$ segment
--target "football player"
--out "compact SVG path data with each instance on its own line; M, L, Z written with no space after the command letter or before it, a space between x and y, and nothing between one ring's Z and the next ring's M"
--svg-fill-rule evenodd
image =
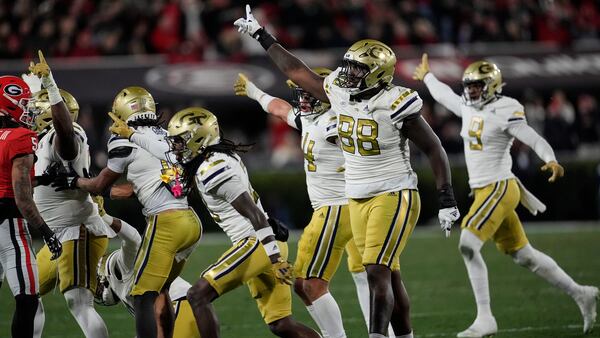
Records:
M36 256L40 280L40 294L44 295L51 291L59 280L59 289L66 301L67 306L86 337L108 337L107 327L100 316L95 310L92 302L96 284L95 267L105 251L108 244L107 232L88 192L77 190L54 191L52 187L40 185L34 188L34 199L42 215L56 234L63 247L63 253L58 260L52 262L49 247L44 245ZM41 80L43 89L34 94L34 106L36 111L33 130L38 134L37 160L35 164L36 175L41 175L48 170L73 171L82 176L88 176L90 161L89 148L85 131L76 122L79 111L79 105L73 96L66 91L58 88L51 71L41 51L39 51L39 63L31 65L30 71Z
M420 115L422 102L417 93L411 89L391 84L396 62L395 54L387 45L375 40L361 40L353 44L344 55L342 66L323 79L300 60L286 50L255 20L247 4L245 18L240 18L234 23L241 33L247 33L258 41L274 62L287 77L321 101L330 102L337 117L337 130L345 161L346 194L349 199L350 221L355 242L362 256L362 262L366 267L370 291L370 317L369 338L385 338L390 320L397 337L413 337L409 316L409 301L401 279L399 258L418 219L420 204L416 175L410 165L408 139L414 142L428 157L434 173L439 194L440 209L438 214L442 230L448 234L452 224L459 216L450 181L450 171L446 154L438 138Z
M32 337L40 334L44 319L43 310L35 321L36 311L41 308L39 300L39 287L38 270L27 224L39 231L52 254L51 259L57 259L61 255L62 247L60 241L41 216L33 199L32 181L34 174L34 158L38 143L37 134L30 129L34 127L34 113L31 109L31 92L29 87L21 78L13 76L0 76L0 263L5 274L16 304L11 329L12 337Z
M368 326L368 288L366 275L360 255L352 238L348 209L348 200L345 195L344 164L343 154L337 142L337 119L329 104L318 100L290 80L286 82L293 92L293 105L279 98L272 97L261 90L243 74L240 74L234 86L236 95L246 96L260 103L263 110L277 117L302 133L301 146L305 157L304 166L308 193L314 211L310 223L305 227L298 245L297 257L294 266L296 272L295 291L303 301L311 316L326 337L345 337L341 314L337 303L329 291L329 283L338 268L345 246L348 247L348 261L357 289L360 306ZM331 70L324 68L313 68L314 72L324 77L330 74ZM389 336L395 337L390 327Z
M256 301L265 322L273 333L281 337L320 337L316 332L291 318L291 291L289 285L292 281L292 268L287 261L287 242L276 241L275 234L268 221L257 194L251 186L246 169L236 151L245 151L247 147L235 144L221 137L217 117L202 107L190 107L176 113L168 123L168 139L173 156L183 168L183 180L185 189L196 187L213 218L233 242L233 246L203 272L200 279L188 290L187 297L195 316L199 331L203 338L219 337L219 326L212 302L217 298L243 284L247 285ZM111 129L121 134L127 133L127 126L114 117L115 123ZM152 146L141 134L134 139L142 146ZM287 240L287 236L277 236L277 240Z
M194 211L189 207L185 197L176 185L164 182L161 177L172 171L167 162L159 159L134 143L130 139L115 135L108 141L108 163L98 176L90 179L75 175L54 184L64 188L77 188L98 194L110 187L125 172L127 181L133 185L135 194L143 207L142 213L149 219L140 249L136 258L134 284L131 292L134 302L137 335L141 337L157 337L157 327L154 316L154 305L159 293L163 292L167 297L170 284L180 273L188 256L196 248L201 236L201 223ZM167 132L159 126L154 99L148 91L140 87L127 87L119 92L115 98L111 114L121 119L139 135L143 135L162 144ZM172 327L172 323L166 327Z
M117 235L121 241L120 248L103 256L97 266L97 287L95 295L95 303L106 306L111 306L122 302L130 313L134 315L134 305L133 298L130 294L133 286L135 261L137 252L141 243L141 237L133 227L124 221L106 214L103 205L103 197L95 197L95 201L98 205L100 214L106 225L110 227ZM171 284L169 291L169 297L173 303L173 311L175 316L173 329L167 330L162 325L169 325L163 321L161 316L163 307L168 305L161 293L155 305L155 315L159 333L164 337L167 331L173 331L173 338L196 338L200 337L191 308L186 298L186 294L191 285L178 276Z
M474 193L474 201L468 213L463 220L459 248L464 260L477 304L477 317L471 326L462 332L458 333L457 337L479 337L495 334L497 330L497 323L491 311L487 269L480 251L486 241L492 239L500 251L511 256L515 263L527 268L572 297L580 308L584 320L583 333L591 332L596 316L596 300L599 288L579 285L557 265L553 259L532 247L528 240L515 209L520 202L534 214L545 211L546 207L526 189L511 171L512 163L510 148L515 138L532 148L545 163L541 170L551 172L550 183L564 175L564 168L557 162L551 146L527 124L524 108L516 99L500 95L504 85L500 70L495 64L485 61L474 62L465 69L462 80L463 88L462 96L455 94L450 87L438 80L429 70L427 54L423 54L421 63L414 72L414 79L424 81L434 99L463 120L461 134L463 138L470 187Z

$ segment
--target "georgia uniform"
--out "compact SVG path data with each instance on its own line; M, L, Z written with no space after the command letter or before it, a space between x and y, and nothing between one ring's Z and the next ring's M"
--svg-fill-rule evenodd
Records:
M187 199L180 197L176 199L161 179L161 173L169 167L166 161L156 157L134 143L124 138L114 136L109 140L108 147L109 157L107 167L117 173L127 173L127 180L132 183L134 192L143 206L142 212L147 218L148 223L142 243L136 258L134 284L131 295L141 295L148 291L160 291L166 283L170 282L178 276L184 266L185 260L197 245L200 239L202 230L200 220L192 209L188 207ZM151 138L156 142L165 143L166 131L159 127L140 126L136 128L136 133Z
M272 264L261 243L257 238L254 228L250 221L239 213L231 204L237 197L246 192L253 197L257 207L264 212L257 193L252 188L246 169L238 155L229 155L219 152L210 154L199 167L196 177L197 187L206 206L215 221L233 242L233 247L228 250L214 263L207 268L201 275L216 291L220 296L232 290L243 284L247 284L251 294L255 299L264 321L268 324L291 315L291 291L289 286L277 281L272 270ZM287 242L277 242L283 260L287 260L288 252Z
M305 279L312 278L319 278L329 282L337 270L345 247L348 246L348 265L351 272L359 272L364 271L360 255L356 255L355 245L352 239L348 207L348 200L345 193L344 166L344 157L335 141L337 137L337 116L330 110L321 114L296 114L292 108L288 113L287 124L303 133L301 144L304 155L304 167L308 194L314 211L310 222L304 229L298 244L298 253L294 266L298 276Z
M0 129L0 261L13 295L36 295L39 290L38 271L30 235L26 222L16 206L14 193L12 185L12 172L13 160L18 157L34 154L38 143L37 135L31 130L21 127ZM32 179L34 175L33 169L31 175Z
M528 135L521 140L532 147L545 162L555 161L554 153L549 146L544 146L545 141L537 142L542 138L534 132L529 134L530 128L527 124L523 106L513 98L497 95L496 99L478 109L466 103L446 85L438 80L433 74L429 73L425 76L424 81L431 93L435 93L434 98L462 119L461 135L463 139L465 156L469 178L469 184L474 193L474 201L467 215L463 218L462 227L468 229L483 241L493 239L500 250L506 253L512 253L524 247L528 242L522 225L515 210L520 201L534 214L545 211L545 206L526 189L511 171L513 161L509 152L516 135ZM526 141L533 135L534 143Z
M422 102L417 93L410 89L398 86L389 85L368 100L350 101L350 92L335 83L341 68L338 68L324 79L324 88L332 107L337 115L337 130L345 161L345 191L349 200L350 218L354 240L361 255L363 264L383 264L394 270L399 270L399 257L417 221L420 209L420 200L417 188L417 177L410 165L408 139L402 135L401 130L404 120L418 117Z
M52 255L46 245L39 251L36 257L39 269L40 283L40 293L44 295L53 289L58 278L60 291L63 293L73 287L83 287L95 292L96 284L96 268L98 261L105 251L108 244L108 238L109 233L104 226L96 207L88 193L80 189L56 191L54 187L41 185L34 188L34 200L42 216L61 242L63 246L63 254L55 261L50 260ZM84 177L89 175L90 159L86 133L80 126L74 123L75 138L78 150L75 159L68 161L63 160L55 149L56 139L56 130L52 127L45 133L41 134L36 155L35 171L37 175L42 175L47 168L54 164L58 163L67 170L71 170Z

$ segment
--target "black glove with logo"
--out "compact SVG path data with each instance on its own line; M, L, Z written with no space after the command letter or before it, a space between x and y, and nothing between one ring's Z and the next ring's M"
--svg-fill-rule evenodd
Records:
M57 259L62 253L62 245L56 236L56 234L49 228L47 224L43 223L39 228L39 229L42 234L44 241L48 247L50 252L52 253L51 260Z

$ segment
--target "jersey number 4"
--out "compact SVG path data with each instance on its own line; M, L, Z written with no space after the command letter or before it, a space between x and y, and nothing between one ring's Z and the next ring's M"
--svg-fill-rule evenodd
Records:
M483 146L481 138L484 124L483 118L476 116L471 119L468 131L468 136L475 139L469 142L470 150L482 150Z
M314 155L313 150L315 144L315 140L308 140L310 134L306 133L305 134L302 141L302 148L304 155L305 160L306 158L307 164L307 171L311 172L315 172L316 170L316 164L314 163L315 159Z
M351 116L343 115L339 115L338 124L338 135L339 135L343 150L350 153L355 153L358 147L358 153L363 156L371 156L380 154L380 148L377 141L378 131L378 125L376 121L368 119L359 119L355 121ZM356 145L353 137L355 124L356 126L356 135L357 133Z

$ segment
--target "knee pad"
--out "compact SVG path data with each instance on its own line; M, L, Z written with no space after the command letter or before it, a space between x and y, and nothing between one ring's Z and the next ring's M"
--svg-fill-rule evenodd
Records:
M521 249L511 254L514 262L519 265L531 269L535 270L536 260L536 250L529 244Z
M78 311L83 308L88 307L93 307L93 296L91 292L87 289L79 287L75 287L65 292L64 295L68 308L72 311Z
M483 245L483 242L476 236L468 230L464 229L461 233L459 244L459 250L464 257L470 260L477 251L478 253Z

